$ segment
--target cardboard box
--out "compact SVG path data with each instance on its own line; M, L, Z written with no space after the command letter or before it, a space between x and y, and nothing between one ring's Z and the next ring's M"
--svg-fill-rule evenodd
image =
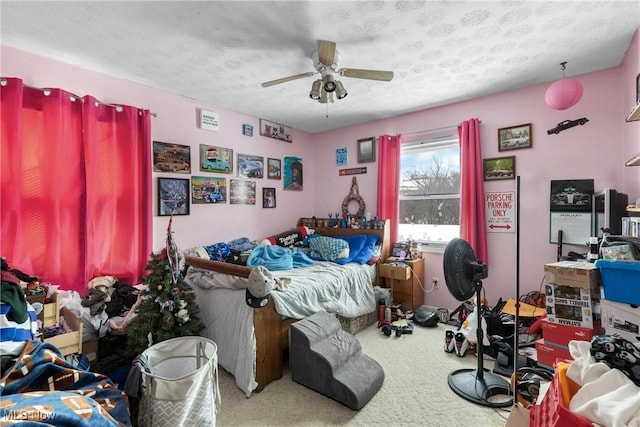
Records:
M585 288L563 285L549 284L545 284L547 321L553 323L591 329L593 329L595 321L599 320L600 306L599 308L600 294Z
M91 365L94 365L98 360L98 353L99 339L84 341L82 344L82 348L81 353L87 357Z
M398 262L396 263L387 263L379 265L379 275L380 277L403 281L411 279L411 269L405 264Z
M561 261L544 265L544 277L546 283L551 284L571 286L594 290L599 288L601 282L600 271L596 268L594 264L584 261Z
M78 353L82 353L82 343L83 325L81 320L76 316L67 307L62 307L60 311L60 315L65 325L69 328L70 332L47 338L44 341L54 345L60 350L63 355Z
M607 300L601 300L602 316L602 323L606 334L611 335L616 334L634 343L640 342L640 307L635 307L629 304L614 302Z
M593 328L585 328L555 323L551 323L544 319L542 323L542 336L545 342L561 346L568 346L569 342L573 340L590 342L593 336L599 335L603 332L599 321L596 321Z
M563 360L572 361L573 359L570 354L568 347L556 345L546 342L543 338L536 340L535 345L537 358L537 362L548 367L554 367L557 360Z

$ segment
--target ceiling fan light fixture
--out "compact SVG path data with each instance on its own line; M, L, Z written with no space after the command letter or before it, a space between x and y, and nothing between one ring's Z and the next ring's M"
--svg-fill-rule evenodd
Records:
M337 99L341 99L345 98L348 94L341 81L340 82L339 80L335 82L336 86L336 95Z
M323 83L323 87L324 91L329 92L334 92L336 89L336 82L332 74L327 74L322 79Z
M310 98L314 100L319 100L321 97L322 84L322 80L318 78L318 80L313 81L311 90L309 94Z

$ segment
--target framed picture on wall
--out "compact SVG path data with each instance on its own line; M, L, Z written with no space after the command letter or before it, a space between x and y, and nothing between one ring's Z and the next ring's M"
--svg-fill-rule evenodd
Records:
M268 188L266 187L262 189L263 197L263 208L276 208L276 188Z
M176 144L157 141L153 141L153 166L154 172L170 172L187 174L191 173L191 167L190 146Z
M488 158L483 160L483 175L485 181L511 179L515 179L516 173L516 161L515 156L506 156L508 157Z
M375 162L375 137L368 137L370 138L359 139L357 142L357 159L358 163Z
M164 178L158 178L157 188L158 208L158 216L183 215L190 215L190 206L189 202L190 194L190 179Z
M268 179L281 179L281 174L282 164L280 159L272 158L268 158L267 162L268 168Z
M498 129L498 147L499 151L503 151L515 149L528 148L532 147L532 123L525 124L508 127Z

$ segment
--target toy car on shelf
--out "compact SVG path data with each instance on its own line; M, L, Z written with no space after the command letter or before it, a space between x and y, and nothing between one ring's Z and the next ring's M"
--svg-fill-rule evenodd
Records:
M584 117L579 119L573 120L566 120L561 122L554 128L547 130L547 133L550 135L554 133L557 134L564 130L565 130L578 125L583 125L589 121L587 118Z

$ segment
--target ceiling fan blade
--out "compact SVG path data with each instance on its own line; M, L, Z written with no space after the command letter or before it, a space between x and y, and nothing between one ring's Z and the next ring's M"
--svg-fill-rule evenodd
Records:
M305 72L307 73L303 73L290 76L277 79L265 82L260 85L263 87L268 87L279 84L298 79L312 76L318 72Z
M317 40L318 51L318 55L319 61L323 64L328 65L332 65L334 61L335 57L336 47L336 43L331 41L323 40Z
M337 72L342 76L355 78L375 80L384 81L391 81L394 75L393 71L370 70L362 69L342 68Z

